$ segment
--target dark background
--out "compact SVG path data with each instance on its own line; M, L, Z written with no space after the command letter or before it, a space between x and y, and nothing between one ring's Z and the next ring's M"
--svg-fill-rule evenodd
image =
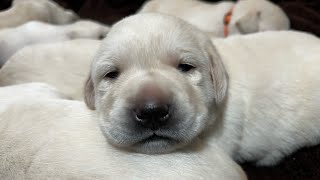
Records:
M105 23L110 25L124 17L131 14L135 13L145 0L54 0L63 6L67 8L72 9L80 15L81 17L86 18L94 19ZM291 21L291 25L292 29L310 32L320 37L320 0L271 0L280 6L286 12L289 17ZM11 0L0 0L0 9L4 9L10 6ZM215 0L207 0L205 1L218 2Z
M320 180L320 145L314 147L302 149L285 159L279 164L273 167L257 167L248 163L241 165L246 172L250 180ZM73 10L83 18L93 19L104 23L110 25L128 15L135 13L145 0L56 0L60 5ZM291 22L291 28L297 30L305 31L320 36L320 0L272 0L277 4L287 13ZM9 7L11 3L11 0L0 0L0 9L5 9ZM217 1L211 0L213 2Z

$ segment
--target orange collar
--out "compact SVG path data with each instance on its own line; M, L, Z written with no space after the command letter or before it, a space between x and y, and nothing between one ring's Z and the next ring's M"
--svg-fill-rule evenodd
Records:
M233 7L234 8L233 6L225 15L223 20L224 24L224 35L226 38L229 34L229 30L228 27L231 20L232 15L233 11Z

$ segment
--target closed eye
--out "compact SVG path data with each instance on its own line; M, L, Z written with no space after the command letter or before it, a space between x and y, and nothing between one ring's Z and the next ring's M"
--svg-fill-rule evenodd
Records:
M180 70L180 71L185 73L190 71L196 68L192 65L186 63L182 63L178 65L177 69Z
M119 71L110 71L112 72L107 72L109 73L105 74L104 78L110 79L114 79L118 78L119 74L120 75Z

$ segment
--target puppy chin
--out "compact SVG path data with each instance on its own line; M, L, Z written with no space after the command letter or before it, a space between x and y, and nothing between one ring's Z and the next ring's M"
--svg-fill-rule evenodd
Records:
M123 135L127 133L119 133L119 131L116 132L112 131L108 131L104 128L102 128L103 133L109 143L118 148L127 151L146 154L158 154L169 153L178 149L184 146L187 142L183 142L173 138L162 136L154 135L154 132L150 131L150 132L143 133L139 135L135 135L131 136L125 135Z

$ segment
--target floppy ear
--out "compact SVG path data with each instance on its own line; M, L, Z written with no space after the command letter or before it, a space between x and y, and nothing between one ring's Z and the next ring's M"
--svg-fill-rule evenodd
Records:
M246 14L238 19L235 23L235 25L241 34L245 34L254 33L259 31L259 24L261 12L259 11L251 11Z
M94 110L95 110L95 94L93 82L91 76L90 74L85 84L84 91L84 99L86 104L89 109Z
M216 104L218 105L222 103L224 100L226 96L228 87L228 76L220 56L217 51L213 44L211 42L207 45L210 61L210 71L211 79L213 83L215 95Z

